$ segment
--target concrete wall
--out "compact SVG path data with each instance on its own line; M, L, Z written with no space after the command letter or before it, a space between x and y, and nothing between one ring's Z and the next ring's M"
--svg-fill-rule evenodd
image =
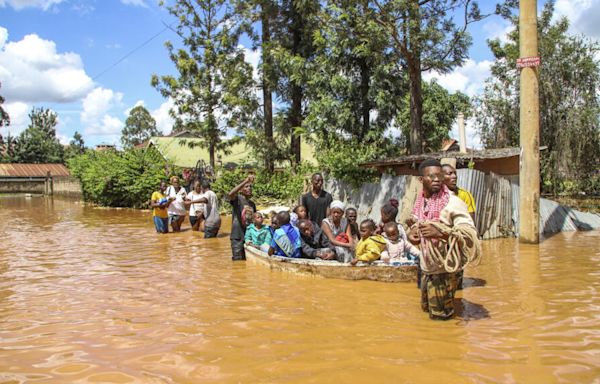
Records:
M64 177L53 177L53 194L59 196L82 197L82 190L81 185L78 179L74 177L70 176Z
M26 178L4 177L0 177L0 193L29 193L44 194L46 190L46 182L45 178Z
M29 178L21 177L0 177L0 193L24 193L45 194L50 195L54 194L58 196L81 197L82 191L80 183L75 177L69 176L54 176L49 181L42 177L33 177Z

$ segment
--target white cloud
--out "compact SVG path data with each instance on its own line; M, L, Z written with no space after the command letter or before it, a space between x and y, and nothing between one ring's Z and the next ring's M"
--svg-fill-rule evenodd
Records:
M253 71L253 77L255 81L258 81L259 79L258 65L259 65L261 59L262 51L260 48L255 50L242 46L244 45L239 45L238 48L243 49L244 53L244 57L246 62L252 65Z
M123 96L124 94L100 87L95 89L87 95L83 101L83 110L80 115L81 122L84 127L84 132L89 135L118 135L124 125L123 121L110 115L111 110L121 107Z
M26 35L22 40L15 42L8 42L8 31L0 26L0 80L2 84L2 91L7 101L31 103L44 102L68 102L77 100L90 91L93 85L92 79L85 73L80 56L72 52L58 53L56 49L56 45L53 41L45 40L34 34Z
M423 74L423 80L429 81L435 79L442 86L451 92L460 91L470 96L476 95L482 91L485 81L490 75L490 68L493 63L487 60L479 62L469 59L464 65L447 74L440 74L436 72L428 72Z
M156 121L158 130L162 132L162 134L167 135L171 133L174 123L174 119L170 116L169 111L174 105L172 99L169 99L163 103L156 109L150 112L151 114Z
M121 0L122 3L126 5L130 5L144 7L148 7L148 6L145 1L146 0Z
M10 119L10 126L3 128L1 132L4 136L5 132L3 131L6 129L12 136L16 136L26 129L29 123L29 119L28 115L31 109L31 106L25 103L21 102L14 102L12 103L7 103L3 104L3 107L9 115Z
M51 8L52 6L57 5L65 1L66 0L0 0L0 7L5 8L3 7L9 6L16 10L20 10L26 8L37 8L41 9L45 11Z
M495 19L485 23L482 28L485 33L487 34L486 38L491 40L498 39L503 43L508 42L508 34L514 30L514 25L508 21L504 19Z
M600 0L557 0L555 4L555 10L554 19L565 16L570 20L570 30L575 33L582 34L592 38L599 39L600 37L600 23L597 22L600 20Z

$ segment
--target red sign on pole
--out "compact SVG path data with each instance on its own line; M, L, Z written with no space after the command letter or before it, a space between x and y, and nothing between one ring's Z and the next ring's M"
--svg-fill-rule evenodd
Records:
M538 55L534 57L530 57L518 58L516 62L517 68L536 67L537 67L541 65L541 59Z

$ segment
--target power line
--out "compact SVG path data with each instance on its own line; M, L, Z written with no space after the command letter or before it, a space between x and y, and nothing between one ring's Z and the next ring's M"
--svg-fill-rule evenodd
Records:
M149 38L145 41L133 49L128 52L123 56L115 62L105 69L96 75L92 77L92 81L96 80L126 59L134 53L141 49L168 29L171 29L171 26L165 24L165 27L157 33Z

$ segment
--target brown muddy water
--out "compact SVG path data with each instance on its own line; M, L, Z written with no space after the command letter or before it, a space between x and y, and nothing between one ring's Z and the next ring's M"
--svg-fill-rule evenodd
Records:
M446 322L433 322L419 309L419 293L415 285L321 279L273 272L259 265L230 261L227 218L220 238L205 240L195 233L156 235L148 212L94 208L63 199L0 197L0 382L83 383L253 383L258 382L291 383L600 383L600 232L564 233L545 240L540 246L520 245L513 239L486 241L484 263L466 270L466 287L458 296L459 318Z

